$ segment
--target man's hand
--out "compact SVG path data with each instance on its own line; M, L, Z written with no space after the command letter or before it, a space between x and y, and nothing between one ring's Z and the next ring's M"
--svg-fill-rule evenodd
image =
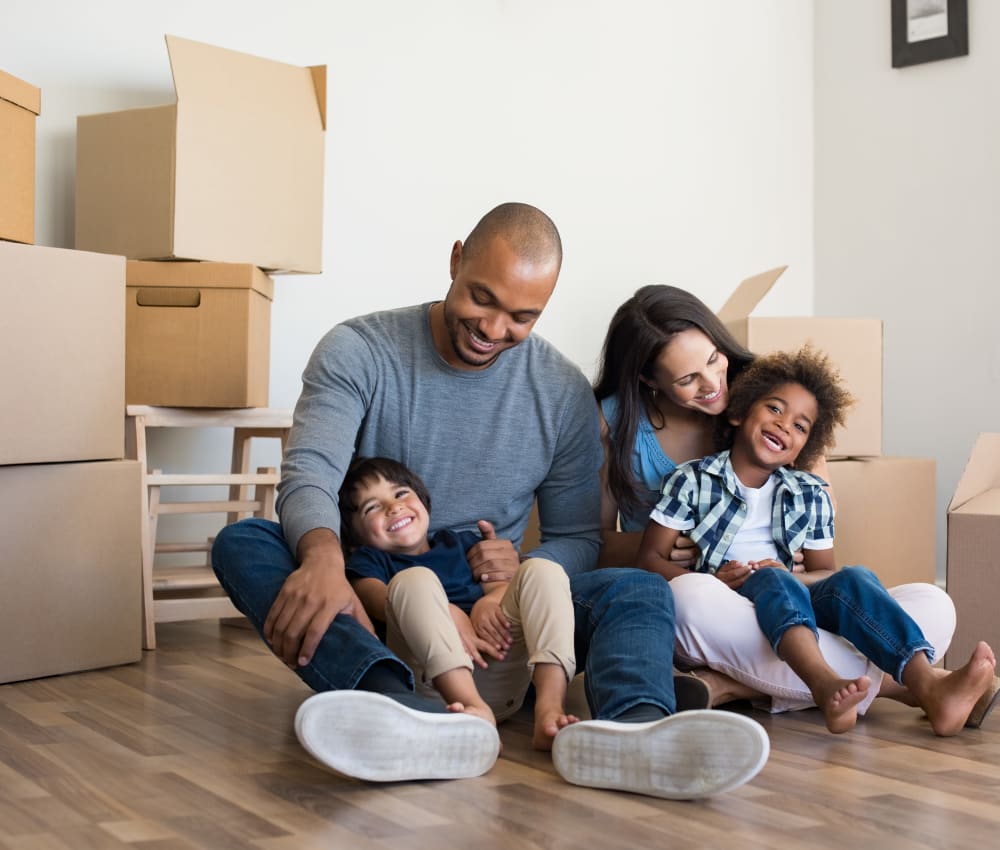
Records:
M291 668L306 666L310 662L324 634L335 617L341 613L352 616L374 635L374 629L361 603L345 577L339 542L333 532L317 530L307 534L299 548L302 558L300 566L287 578L269 612L263 628L265 637L274 652Z
M477 523L484 540L469 549L467 556L475 580L481 582L512 581L520 563L519 554L511 541L498 539L493 525L484 519Z

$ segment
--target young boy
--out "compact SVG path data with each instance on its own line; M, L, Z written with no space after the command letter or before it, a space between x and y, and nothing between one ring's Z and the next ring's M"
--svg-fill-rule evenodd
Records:
M965 667L951 673L932 667L933 650L916 624L887 592L873 573L863 567L835 568L833 508L823 480L794 466L807 467L827 449L852 400L825 356L807 347L795 353L780 353L757 358L733 384L726 416L730 449L681 466L669 476L642 540L638 565L672 579L679 572L668 559L678 534L685 531L701 549L700 571L708 571L754 602L758 623L774 649L807 684L830 732L841 733L854 727L858 704L872 685L868 676L844 680L824 661L816 639L817 626L841 635L903 687L927 715L936 735L956 735L993 682L996 660L991 647L980 641ZM805 574L792 575L793 551L803 550Z
M419 686L431 683L453 710L474 714L494 724L519 710L530 680L536 688L533 746L548 751L559 730L578 720L563 707L568 684L575 674L574 614L568 578L559 564L535 557L522 563L513 582L476 583L465 553L493 530L488 522L480 522L480 533L442 530L428 538L430 497L423 482L406 466L388 458L361 458L351 464L340 491L347 575L371 620L386 624L388 646L415 671Z

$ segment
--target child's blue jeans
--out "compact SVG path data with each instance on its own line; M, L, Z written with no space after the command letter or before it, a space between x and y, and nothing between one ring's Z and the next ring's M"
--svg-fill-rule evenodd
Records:
M902 684L902 670L918 651L924 651L932 662L934 649L915 622L889 594L874 573L862 566L849 566L841 569L828 578L809 586L804 585L789 571L776 568L763 568L754 572L738 591L754 603L759 626L777 655L779 642L787 629L795 625L805 625L815 634L821 628L846 638L865 656Z

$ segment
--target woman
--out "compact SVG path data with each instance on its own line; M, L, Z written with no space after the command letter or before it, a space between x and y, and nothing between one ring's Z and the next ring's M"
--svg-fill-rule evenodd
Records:
M727 408L729 383L754 357L736 341L712 311L692 294L669 285L643 286L617 310L609 326L595 391L601 410L606 459L603 478L601 566L633 565L650 510L657 503L663 478L679 464L705 455L714 450L715 419ZM752 604L710 574L692 572L671 580L677 615L675 656L681 665L694 667L712 691L713 706L737 698L770 698L770 711L777 712L814 706L808 687L773 651L758 629ZM940 659L949 646L956 625L954 604L936 585L916 583L890 589L890 593L920 626ZM908 693L864 658L846 641L821 629L820 646L826 661L845 678L871 677L874 686L858 709L862 715L877 695L909 702ZM694 565L690 543L673 551L671 558L681 566ZM826 479L825 459L811 470Z

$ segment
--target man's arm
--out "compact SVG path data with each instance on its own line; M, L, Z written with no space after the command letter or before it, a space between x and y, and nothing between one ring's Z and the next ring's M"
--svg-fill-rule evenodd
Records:
M600 474L604 454L601 443L597 403L590 388L581 375L581 389L567 406L557 447L551 468L537 491L539 523L542 543L529 556L543 557L559 563L569 575L595 569L601 542L601 497Z
M300 567L285 581L265 621L264 634L273 650L291 667L309 663L323 635L338 612L352 615L371 631L373 627L344 573L344 559L339 540L340 516L336 495L354 451L354 442L368 405L368 387L375 383L369 348L354 330L338 325L318 343L303 374L303 390L296 406L293 424L283 462L277 507L282 529L291 550L295 552Z

